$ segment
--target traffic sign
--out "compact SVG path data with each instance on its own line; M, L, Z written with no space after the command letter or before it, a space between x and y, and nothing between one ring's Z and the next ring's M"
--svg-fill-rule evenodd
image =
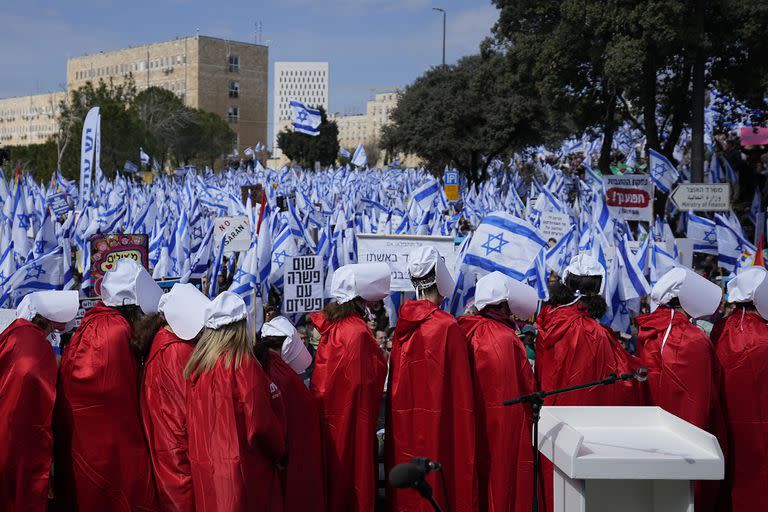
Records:
M681 210L706 211L726 211L731 209L730 198L730 184L714 184L686 183L678 185L672 192L669 198L677 208Z
M446 171L443 178L444 184L444 189L447 201L457 201L459 198L459 173L456 171Z

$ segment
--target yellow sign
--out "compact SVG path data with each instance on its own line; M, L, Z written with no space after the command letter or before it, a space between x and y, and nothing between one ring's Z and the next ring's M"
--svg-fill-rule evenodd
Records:
M457 201L459 198L459 185L444 185L444 189L447 201Z

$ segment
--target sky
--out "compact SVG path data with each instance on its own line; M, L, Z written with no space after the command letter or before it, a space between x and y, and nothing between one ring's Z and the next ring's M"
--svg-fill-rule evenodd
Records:
M344 113L362 113L372 94L368 87L404 86L441 61L442 35L442 14L431 9L439 6L447 11L446 61L451 64L463 56L478 52L479 43L488 35L499 14L489 0L259 0L243 1L139 0L114 2L110 0L2 0L3 28L0 32L0 98L65 89L66 61L69 57L160 41L196 34L254 42L256 21L262 24L261 41L269 46L270 68L270 110L273 63L280 60L328 61L330 68L329 111Z

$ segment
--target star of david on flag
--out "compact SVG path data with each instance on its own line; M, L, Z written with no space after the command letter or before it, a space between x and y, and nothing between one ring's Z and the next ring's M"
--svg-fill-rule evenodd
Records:
M679 179L679 173L673 164L664 156L653 149L649 149L649 166L652 180L657 188L661 191L666 194L670 193L672 187Z
M320 126L322 119L320 111L306 106L300 102L292 100L289 104L290 106L292 124L295 132L302 133L313 136L318 136L320 133Z
M496 211L486 216L481 222L473 235L462 262L481 274L489 273L497 270L519 281L523 281L546 242L542 235L533 225L526 221L501 211Z

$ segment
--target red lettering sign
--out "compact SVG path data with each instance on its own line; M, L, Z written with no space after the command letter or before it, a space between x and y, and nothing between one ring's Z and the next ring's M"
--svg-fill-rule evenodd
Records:
M645 190L633 188L612 188L607 191L607 202L608 206L616 207L637 208L643 208L648 206L651 200L650 196Z

